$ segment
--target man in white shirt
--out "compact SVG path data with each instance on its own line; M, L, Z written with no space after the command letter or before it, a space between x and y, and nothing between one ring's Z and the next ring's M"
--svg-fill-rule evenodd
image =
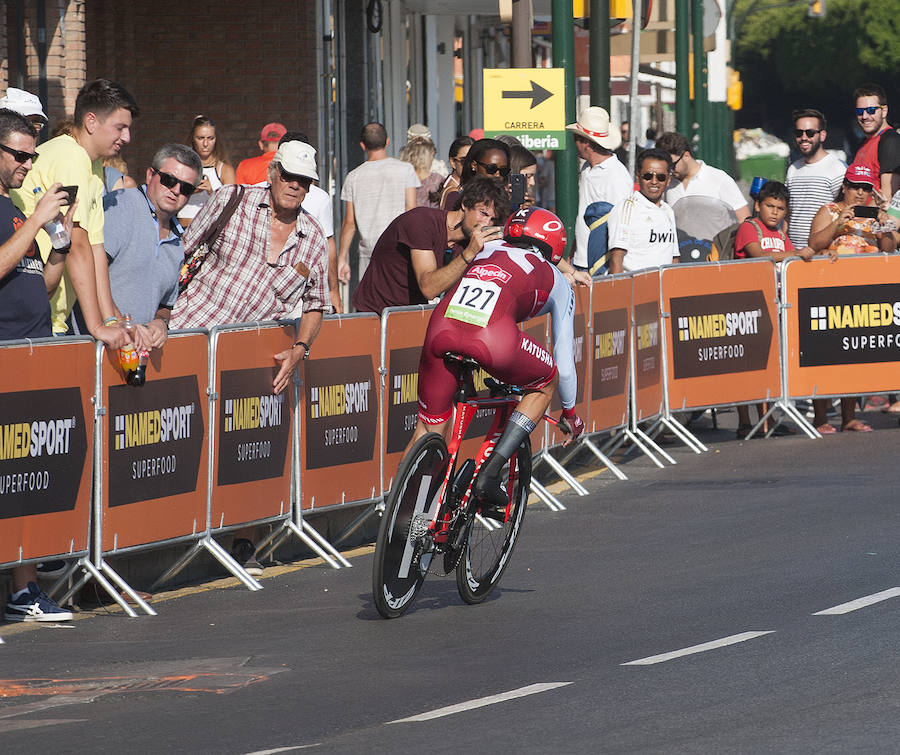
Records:
M620 133L610 126L610 116L604 108L590 106L583 111L578 122L566 126L567 130L572 131L579 156L585 161L580 172L579 183L579 205L575 227L576 243L572 263L574 267L584 270L588 269L588 241L590 232L584 218L587 207L594 202L603 201L615 205L633 192L633 181L627 169L613 152L621 143Z
M672 206L682 197L695 195L712 197L720 200L733 209L739 223L750 216L750 210L746 199L735 182L726 172L708 165L693 157L688 139L677 132L666 132L657 139L655 147L671 155L673 180L665 193L665 201Z
M637 164L637 178L639 190L613 207L608 221L609 233L608 243L610 262L609 270L610 274L657 267L677 261L679 254L674 214L668 204L661 199L670 179L672 163L667 152L657 149L648 149L640 153Z
M351 271L349 259L350 247L358 230L359 236L358 261L358 276L360 280L369 264L375 245L382 233L396 217L416 206L415 190L420 182L411 164L389 157L386 152L389 141L385 127L373 121L362 128L360 146L367 154L367 161L346 175L341 194L344 205L344 217L341 229L338 259L338 278L343 283L349 283Z
M804 109L792 112L795 142L801 157L788 167L785 181L789 194L789 214L787 234L795 248L800 249L808 245L810 228L814 216L822 206L833 201L842 185L847 167L845 163L825 150L824 145L827 136L825 116L818 110Z

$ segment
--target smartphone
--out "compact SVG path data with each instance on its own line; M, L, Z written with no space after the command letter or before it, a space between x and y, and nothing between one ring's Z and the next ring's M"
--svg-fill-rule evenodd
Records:
M525 202L526 182L526 177L520 173L512 173L509 178L511 190L510 200L514 211Z
M875 206L862 206L858 205L854 207L854 216L862 218L878 218L878 208Z
M71 185L69 186L63 186L59 189L66 192L68 196L66 201L62 204L66 205L70 205L74 203L77 193L78 189L78 185Z

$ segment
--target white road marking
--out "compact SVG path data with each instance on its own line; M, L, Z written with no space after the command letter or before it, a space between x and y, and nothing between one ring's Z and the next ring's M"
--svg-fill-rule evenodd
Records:
M315 747L320 746L320 743L314 743L316 744L298 745L271 749L249 753L244 754L246 755L273 755L280 753Z
M900 595L900 587L896 587L851 601L813 614L814 616L825 615L839 615L848 613Z
M547 691L572 684L572 682L553 682L549 683L538 683L503 693L472 700L438 709L410 717L387 722L389 724L425 721L458 713L490 705Z
M624 663L619 665L651 665L664 662L685 656L716 649L746 641L769 634L774 633L774 629L769 631L759 631L747 632L726 637L705 643Z

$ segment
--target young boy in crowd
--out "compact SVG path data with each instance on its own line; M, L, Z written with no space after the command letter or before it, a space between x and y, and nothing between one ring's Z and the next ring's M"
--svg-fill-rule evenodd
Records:
M798 251L780 227L787 214L789 195L787 187L780 182L768 181L762 186L755 202L755 216L744 220L738 230L735 240L735 259L745 259L759 257L769 257L777 263L792 256L798 256L809 262L815 251L808 246ZM753 426L750 421L749 406L740 404L737 408L739 426L737 432L738 438L744 438ZM760 419L765 411L760 403L757 407L757 415Z
M780 182L768 181L762 186L755 202L756 216L746 219L739 228L735 240L735 259L743 259L757 257L768 257L778 262L792 256L798 256L807 261L814 255L814 250L808 246L798 251L780 227L787 214L789 195L787 187Z

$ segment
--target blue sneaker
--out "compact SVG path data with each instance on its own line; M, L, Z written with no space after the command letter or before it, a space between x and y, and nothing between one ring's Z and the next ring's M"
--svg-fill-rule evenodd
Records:
M4 618L8 621L37 622L46 622L69 621L73 619L73 614L69 611L63 609L40 589L36 583L28 582L28 591L16 599L10 598L7 603Z

